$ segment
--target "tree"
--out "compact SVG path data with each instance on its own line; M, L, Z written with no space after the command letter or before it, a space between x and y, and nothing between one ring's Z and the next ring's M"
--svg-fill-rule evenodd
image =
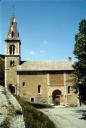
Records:
M75 43L74 50L74 54L77 59L77 60L74 65L74 72L77 78L76 82L76 86L79 91L79 96L81 100L82 101L86 101L86 19L84 19L80 22L79 27L79 32L76 36L75 34Z

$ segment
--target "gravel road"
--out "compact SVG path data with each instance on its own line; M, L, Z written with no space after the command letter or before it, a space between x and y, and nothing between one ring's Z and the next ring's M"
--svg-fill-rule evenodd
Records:
M83 106L79 107L58 107L46 109L40 109L40 111L41 111L47 115L48 115L49 118L55 123L56 127L57 128L86 128L86 106Z

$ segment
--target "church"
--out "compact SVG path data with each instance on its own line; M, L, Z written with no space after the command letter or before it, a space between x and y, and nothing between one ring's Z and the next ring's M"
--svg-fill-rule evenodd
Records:
M5 87L7 88L13 93L22 97L29 102L36 103L48 104L55 105L69 105L76 104L77 99L76 95L73 90L72 86L73 86L71 79L72 73L73 75L73 70L71 57L67 58L69 59L65 61L29 61L21 61L21 41L19 38L19 33L17 29L17 24L15 15L14 17L13 15L11 20L7 36L5 40Z

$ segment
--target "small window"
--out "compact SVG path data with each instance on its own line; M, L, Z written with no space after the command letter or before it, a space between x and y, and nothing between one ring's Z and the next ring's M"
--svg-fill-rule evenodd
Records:
M14 36L14 32L12 30L12 39Z
M19 31L18 33L18 38L19 36Z
M70 93L70 86L68 86L68 93Z
M13 26L13 21L12 24Z
M23 81L22 86L25 86L25 82L24 83Z
M11 60L10 62L10 66L14 66L15 64L14 60Z
M31 98L31 102L34 102L34 98Z
M38 93L40 93L41 89L41 85L38 85Z

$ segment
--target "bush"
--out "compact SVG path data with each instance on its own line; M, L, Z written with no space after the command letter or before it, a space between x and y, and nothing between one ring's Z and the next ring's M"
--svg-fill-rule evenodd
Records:
M16 110L15 113L15 115L22 115L22 111L20 110Z
M38 108L52 108L53 106L46 104L34 103L28 103L31 104L33 107Z
M26 128L55 128L55 126L53 122L45 115L41 112L35 109L31 104L26 101L25 101L19 97L17 97L18 100L21 106L22 106L24 119L25 120L25 124Z

